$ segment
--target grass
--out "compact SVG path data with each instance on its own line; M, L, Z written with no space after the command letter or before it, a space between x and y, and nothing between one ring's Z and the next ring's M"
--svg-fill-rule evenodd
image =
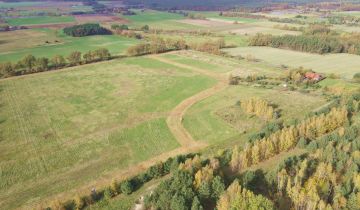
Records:
M266 47L241 47L239 48L227 49L226 51L233 55L252 55L255 57L273 65L286 65L290 67L298 67L302 66L305 68L313 69L315 71L328 74L333 73L341 76L347 79L351 79L355 73L360 72L359 66L360 64L360 56L356 55L346 54L329 54L323 55L300 52L289 50Z
M351 93L352 92L359 91L360 89L360 83L357 83L353 82L353 83L339 79L334 79L328 78L318 83L322 86L320 87L324 87L328 88L329 91L335 94Z
M94 50L103 47L108 49L112 55L118 55L124 53L127 48L139 42L138 40L114 35L103 35L80 37L71 37L50 29L43 29L41 30L32 30L28 32L31 34L36 34L34 38L31 38L31 42L29 44L20 32L17 36L15 31L0 34L0 40L4 39L4 40L8 41L2 44L9 47L0 49L0 62L9 61L17 61L21 59L26 55L31 54L37 57L46 57L51 58L56 55L68 56L71 52L76 50L84 53L90 50ZM9 33L8 37L14 34L18 38L10 39L6 38L7 33ZM26 43L30 46L24 48L25 44ZM49 40L49 44L45 42ZM55 42L56 39L59 42Z
M11 18L5 19L8 24L12 26L20 26L33 25L48 24L67 23L75 22L75 18L72 16L39 16L37 17L27 17Z
M26 77L0 81L1 108L0 113L0 168L1 172L0 205L6 209L29 205L48 196L73 189L114 171L123 169L134 164L175 148L179 145L170 132L165 121L167 113L181 101L214 84L214 80L168 64L162 65L159 61L148 58L132 58L82 66L66 70L31 75Z
M200 13L203 14L206 18L211 19L223 20L230 21L236 21L240 23L253 23L258 21L258 20L250 18L233 17L220 16L219 13L220 12L204 12Z
M138 201L140 197L148 194L163 181L169 178L166 176L161 178L153 180L147 183L138 190L129 195L122 195L124 194L119 195L112 199L108 201L104 200L91 206L86 209L95 210L109 210L128 209L132 209L135 205L136 201Z
M222 66L207 62L199 59L195 61L195 60L194 56L193 58L185 56L178 55L172 54L168 54L163 56L169 59L178 63L184 64L193 67L203 69L220 73L228 72L232 70L232 67L230 66Z
M172 13L157 11L151 10L147 10L143 12L139 10L135 10L136 14L136 15L127 16L123 16L123 18L127 19L132 22L129 25L133 27L141 27L148 24L151 29L164 29L168 30L191 29L198 29L199 27L184 23L177 22L177 20L181 20L185 18L183 15Z
M49 30L39 30L41 29L34 30L31 29L27 30L20 30L5 32L0 33L0 54L9 52L12 52L24 49L24 48L28 48L40 46L45 44L45 40L49 41L51 43L55 43L55 40L59 39L58 38L55 34L56 33L50 33L46 32ZM0 60L2 60L2 56L0 55Z
M31 1L25 1L23 2L0 2L0 8L11 8L24 7L37 6L43 3L39 2Z
M310 112L322 104L326 103L324 99L315 95L314 96L295 92L287 92L276 90L250 87L248 86L231 86L224 91L204 100L190 108L184 118L184 124L186 128L193 135L195 139L205 141L212 144L216 144L220 142L225 142L237 138L245 132L250 133L260 129L264 125L264 121L256 117L253 117L243 113L239 107L234 105L238 102L237 101L254 97L258 97L269 101L280 106L282 118L285 122L290 122L291 119L303 119L306 113Z
M241 60L237 59L225 58L222 56L211 55L206 53L202 53L197 51L179 51L170 55L162 55L169 58L175 61L180 60L179 62L183 62L184 64L196 67L201 67L221 73L225 73L230 71L234 74L244 76L242 77L255 74L260 75L264 75L273 77L282 75L282 72L279 71L279 69L271 65L261 62L249 62L244 59Z

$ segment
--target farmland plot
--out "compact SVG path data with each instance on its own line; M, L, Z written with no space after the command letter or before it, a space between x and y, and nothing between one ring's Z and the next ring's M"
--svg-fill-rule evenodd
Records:
M14 208L32 203L39 199L83 185L108 173L119 170L162 153L179 147L178 143L169 131L165 121L168 112L184 99L213 85L215 80L197 74L187 69L183 69L148 58L132 58L123 60L117 60L67 69L62 71L41 73L19 78L9 79L0 81L1 108L0 113L0 172L0 201L0 205L5 208Z

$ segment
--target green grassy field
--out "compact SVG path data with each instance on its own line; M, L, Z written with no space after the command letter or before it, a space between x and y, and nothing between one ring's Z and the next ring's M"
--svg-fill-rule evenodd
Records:
M264 99L278 105L281 110L281 117L285 122L285 123L291 119L303 119L307 113L326 103L326 101L316 95L312 96L295 92L287 92L276 90L250 87L248 86L231 86L224 91L213 96L198 103L189 109L184 119L184 124L188 131L193 135L195 139L205 141L211 143L217 143L222 142L236 138L241 138L238 136L244 133L244 132L249 133L259 130L264 125L264 121L254 116L243 113L240 107L236 106L237 101L256 97Z
M211 19L221 20L232 21L236 21L240 23L253 23L258 21L259 20L248 18L232 17L221 16L220 17L219 12L200 12L200 14L203 14L206 18Z
M257 58L271 64L279 66L280 65L286 65L292 67L298 67L302 66L306 68L309 68L322 73L333 73L341 76L348 79L352 78L354 74L360 72L359 65L360 67L360 56L356 55L346 54L330 54L322 55L299 52L288 50L266 47L241 47L239 48L228 49L224 51L226 51L233 55L240 55L244 56L248 55L252 55Z
M123 37L115 35L102 35L82 37L73 37L67 36L60 32L48 29L38 29L32 31L35 33L28 32L31 34L37 33L31 40L32 44L30 44L20 33L16 39L7 39L6 37L16 33L14 32L16 31L0 34L0 40L5 39L8 41L2 44L8 47L0 48L0 62L9 61L17 61L29 54L31 54L37 57L46 57L50 58L56 55L68 56L73 51L86 52L90 50L94 50L100 48L106 48L114 55L122 54L130 46L140 42L135 39ZM51 43L46 43L47 40ZM27 43L30 46L26 47ZM59 42L55 42L56 39ZM11 33L7 35L6 33ZM0 41L0 46L2 45Z
M173 13L164 12L149 10L142 12L139 10L135 10L136 14L137 15L127 16L123 16L123 18L127 19L132 23L128 24L133 27L141 27L145 25L149 25L150 28L155 29L175 30L184 29L198 29L199 27L184 23L177 22L177 20L181 20L186 18L182 15Z
M30 1L26 2L27 1L21 2L4 2L0 1L0 8L13 8L22 7L37 6L41 4L41 2Z
M33 25L48 24L67 23L75 22L75 18L72 16L39 16L37 17L29 17L11 18L5 19L8 24L14 26L20 26Z
M206 77L192 73L191 71L160 62L149 58L132 58L82 66L61 71L30 75L26 77L0 81L1 108L0 113L0 180L0 204L4 209L14 208L34 202L45 197L83 185L115 170L119 170L179 146L167 127L165 120L168 112L184 99L191 96L200 91L213 85L215 81Z

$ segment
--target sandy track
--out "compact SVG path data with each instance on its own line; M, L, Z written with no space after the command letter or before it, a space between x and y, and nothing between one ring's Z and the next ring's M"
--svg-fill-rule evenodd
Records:
M186 65L175 62L160 56L152 56L152 58L156 59L162 62L167 63L179 67L189 69L196 72L203 74L216 79L218 82L216 85L197 94L188 98L183 101L172 110L166 120L168 126L170 130L177 140L183 147L188 148L199 146L205 147L206 143L194 140L190 133L186 130L182 123L184 116L186 112L190 107L196 103L209 97L225 89L228 85L225 74L221 74Z

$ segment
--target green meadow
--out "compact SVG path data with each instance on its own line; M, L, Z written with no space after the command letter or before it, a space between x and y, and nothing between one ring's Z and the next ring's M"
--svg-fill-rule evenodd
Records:
M220 12L203 12L200 14L203 14L206 18L211 19L221 20L230 21L236 21L240 23L253 23L258 22L258 20L249 18L234 17L230 17L222 16L218 13Z
M185 23L177 22L179 20L186 19L183 15L172 13L158 11L148 10L143 11L139 10L134 10L136 13L136 15L127 16L123 16L123 18L128 19L130 22L130 26L139 28L147 24L150 28L155 29L177 30L182 29L198 29L199 27Z
M246 86L231 86L223 91L196 104L188 110L184 119L184 125L195 139L213 144L230 141L239 138L240 135L255 132L259 130L265 125L265 121L255 116L244 113L240 107L236 105L238 101L249 99L253 97L264 99L279 106L281 110L281 118L286 124L293 119L305 119L304 113L308 113L320 106L326 103L325 99L316 95L309 95L296 92L285 92L281 90L257 88Z
M22 7L37 6L41 4L41 2L30 1L16 2L4 2L0 1L0 8L11 8Z
M6 209L20 207L28 201L33 202L32 198L41 198L81 186L108 173L126 168L134 164L178 147L178 143L169 131L165 121L168 112L183 100L213 85L215 80L196 74L191 71L145 57L146 58L131 58L81 66L59 71L36 74L24 77L0 81L1 108L0 113L0 168L1 172L0 177L0 205Z
M75 22L75 18L72 16L40 16L36 17L25 17L13 18L9 18L5 19L8 24L14 26L22 26L33 25L48 24L67 23Z
M360 56L356 55L346 54L329 54L323 55L300 52L289 50L266 47L241 47L239 48L227 49L225 51L233 55L240 55L244 56L251 55L261 60L270 64L279 66L284 65L296 68L302 66L302 67L312 69L319 72L328 74L333 73L341 76L348 79L351 79L355 73L360 72L359 65L360 67Z
M7 50L5 48L3 52L0 48L0 62L7 61L17 61L29 54L31 54L37 57L46 57L50 58L56 55L61 55L65 56L69 55L73 51L79 51L84 53L90 50L94 50L100 48L107 48L111 54L116 55L122 54L128 47L140 42L137 40L132 38L128 38L115 35L101 35L82 37L73 37L67 36L61 32L48 29L38 29L33 31L35 32L41 31L39 32L47 34L47 36L41 36L37 43L27 48L20 48L13 50ZM16 45L21 45L21 41L20 44L16 38L13 43ZM2 35L0 33L0 41ZM50 43L46 43L46 41L50 41ZM12 32L5 32L8 33L14 33ZM12 46L13 49L16 47ZM27 40L22 40L25 42Z

